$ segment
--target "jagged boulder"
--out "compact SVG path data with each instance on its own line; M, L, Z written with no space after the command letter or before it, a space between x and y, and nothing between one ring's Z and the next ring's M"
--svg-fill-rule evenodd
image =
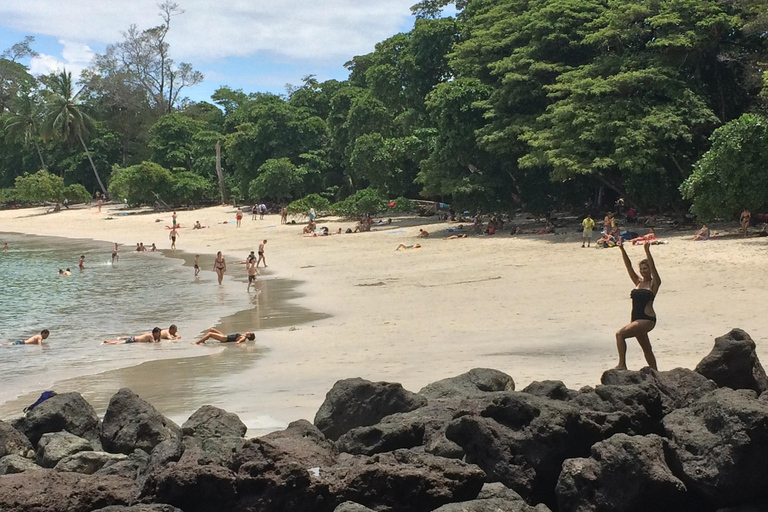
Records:
M548 380L543 381L534 381L523 389L522 392L531 394L556 400L561 400L566 401L578 395L578 392L574 390L568 389L562 381Z
M547 512L551 512L549 508L544 504L540 504L534 507L525 502L519 494L499 483L485 484L475 500L444 505L432 512Z
M151 405L127 388L121 388L111 399L105 414L102 426L101 442L104 448L110 452L129 454L136 449L140 449L150 453L155 446L168 439L181 438L181 429L173 422L161 414Z
M60 460L79 452L88 451L93 450L89 441L74 435L66 431L43 434L39 441L36 454L37 462L40 466L47 468L52 468L56 466Z
M91 441L98 441L100 428L99 418L91 405L78 393L60 393L43 402L24 416L12 422L13 427L21 432L36 446L41 436L46 433L65 431Z
M428 384L417 393L429 399L452 398L468 398L481 397L488 392L515 391L515 382L509 375L497 370L482 368L475 368L463 374Z
M369 508L354 502L348 501L337 506L334 510L334 512L375 512Z
M604 439L616 433L627 433L639 435L660 431L660 422L663 416L663 407L660 393L655 387L648 385L600 385L586 392L581 392L567 403L577 407L580 411L583 419L595 428L597 439Z
M0 420L0 458L10 455L26 456L30 450L33 450L32 445L25 435L18 430L12 427L10 424Z
M410 418L399 416L396 420L379 422L375 425L355 428L342 435L336 443L339 451L353 454L368 455L401 449L411 448L422 445L424 439L425 427L423 422Z
M156 470L149 474L143 485L140 495L143 501L158 502L172 505L181 509L185 512L208 512L218 510L225 511L233 509L236 496L235 477L234 473L226 468L214 465L202 465L180 462Z
M486 475L478 467L461 461L417 453L407 450L398 450L393 452L378 454L371 457L359 456L341 456L338 463L320 475L321 479L328 484L330 494L340 501L353 501L378 511L427 512L447 503L474 499L482 487Z
M708 394L689 406L672 412L664 418L663 425L667 437L672 440L671 446L674 457L670 464L675 473L680 476L689 489L703 495L708 503L725 507L768 500L768 473L765 469L768 458L768 403L756 399L753 391L741 390L737 391L724 388Z
M640 510L647 510L677 512L687 496L687 488L672 472L666 463L664 439L656 435L640 436L629 436L625 434L617 434L592 446L590 457L565 460L556 488L559 512L632 512Z
M734 389L749 389L761 394L768 389L768 378L757 356L755 343L747 333L740 329L733 329L726 335L716 338L714 348L696 367L695 371L715 382L719 386Z
M97 509L113 505L128 505L133 499L136 493L136 487L133 481L119 477L58 472L48 469L4 476L0 477L0 509L4 512L90 512Z
M13 474L42 469L41 467L36 464L31 460L21 456L13 454L0 458L0 475Z
M660 372L649 367L645 367L639 371L619 370L612 369L602 373L601 382L605 385L630 386L632 385L651 386L657 389L661 397L662 411L664 415L668 414L672 411L689 405L703 396L717 388L715 383L697 372L683 368L678 368L668 371Z
M134 480L138 480L143 474L147 473L147 469L149 462L149 455L142 450L136 450L128 456L124 460L109 464L97 470L95 474L119 476Z
M325 400L315 416L314 423L317 427L326 437L335 441L343 434L356 427L374 425L386 416L397 413L411 411L426 404L426 398L406 390L399 384L383 382L373 382L358 378L339 380L327 394Z
M94 451L83 451L63 458L55 465L54 469L58 471L72 472L84 474L93 474L103 468L128 459L128 456L121 454L111 454L106 452Z
M243 437L226 436L224 437L208 437L204 438L192 437L185 437L183 441L184 449L182 460L193 460L199 464L213 464L226 466L231 457L243 447L246 441Z
M247 431L247 427L239 418L236 414L228 412L222 409L208 405L204 405L195 412L190 417L182 426L183 435L187 436L203 438L214 437L243 437Z

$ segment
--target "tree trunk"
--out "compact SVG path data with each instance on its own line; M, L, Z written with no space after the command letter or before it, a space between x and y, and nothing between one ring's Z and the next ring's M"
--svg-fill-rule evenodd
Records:
M42 169L47 171L48 169L41 152L37 139L34 139L34 143L39 157L41 162L42 168Z
M216 170L218 178L222 204L226 204L227 200L226 188L225 187L223 175L221 167L221 162L220 141L216 141Z
M107 192L104 186L98 173L89 151L81 134L78 133L78 137L86 154L96 178L99 185L103 194L106 196Z

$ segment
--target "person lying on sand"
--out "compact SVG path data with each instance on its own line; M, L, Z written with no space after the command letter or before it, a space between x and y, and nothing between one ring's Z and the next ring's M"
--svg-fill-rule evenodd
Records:
M160 339L177 340L182 337L177 333L177 327L175 324L171 324L168 329L161 330Z
M151 333L147 333L136 336L122 337L115 340L106 340L101 343L103 344L119 344L142 343L152 343L159 342L161 338L161 330L159 327L155 327Z
M452 235L443 239L447 240L452 240L462 238L467 238L467 234L464 234L460 235Z
M396 249L396 251L403 250L414 249L418 249L422 248L420 244L410 244L406 245L401 243Z
M693 241L697 241L708 240L710 237L710 232L709 228L705 225L703 225L701 229L698 230L695 234L693 238Z
M39 334L31 336L25 340L19 340L9 343L4 343L0 344L2 346L10 346L33 345L42 345L44 340L48 338L51 332L47 329L43 329Z
M253 341L255 338L255 333L247 331L243 334L237 333L225 334L215 328L211 328L202 338L193 344L197 345L204 344L207 340L212 339L219 341L221 343L232 343L239 344L249 340Z

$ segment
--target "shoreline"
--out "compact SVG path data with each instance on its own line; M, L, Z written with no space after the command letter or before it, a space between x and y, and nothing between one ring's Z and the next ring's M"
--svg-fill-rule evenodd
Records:
M229 261L239 261L263 239L267 238L268 275L300 282L292 303L330 316L293 329L274 329L257 338L257 346L270 349L268 363L220 381L222 391L247 390L240 399L286 424L297 418L311 418L336 380L358 376L374 381L399 382L413 391L446 375L457 375L476 367L497 368L513 376L520 389L533 380L559 379L572 389L597 384L603 371L616 365L615 332L629 321L631 285L617 251L580 249L580 234L569 231L562 235L513 237L503 234L444 241L454 224L421 218L395 218L388 228L367 233L311 238L301 237L302 224L280 225L278 215L268 215L262 222L244 218L242 229L220 223L234 219L234 209L227 206L179 212L181 225L192 225L196 219L211 228L198 231L182 229L178 246L189 254L211 254L221 249ZM761 277L767 269L764 238L729 239L692 243L687 234L662 228L656 231L670 243L651 248L664 283L655 305L660 320L650 336L661 370L693 366L710 351L713 338L737 326L752 334L762 359L768 322L760 307L768 291L768 285ZM132 244L160 233L167 238L167 231L154 221L170 219L170 212L117 217L107 222L86 210L56 213L61 222L19 211L0 211L0 220L6 230L75 237L80 234ZM645 364L636 342L629 341L628 366L635 370ZM353 226L353 222L320 218L333 231ZM417 241L423 249L395 252L397 244ZM627 248L635 266L642 257L642 247ZM429 239L416 239L419 227L431 232Z

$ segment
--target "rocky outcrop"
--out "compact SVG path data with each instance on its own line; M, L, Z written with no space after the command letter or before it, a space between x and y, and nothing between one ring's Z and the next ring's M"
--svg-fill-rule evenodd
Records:
M140 505L126 506L110 506L96 510L95 512L183 512L183 511L173 506L162 504L138 504Z
M4 421L0 421L0 458L10 455L18 455L23 457L27 455L29 451L33 450L32 445L25 435Z
M54 470L61 471L85 474L93 474L100 470L113 464L127 460L128 456L121 454L112 454L104 452L90 451L83 451L63 458L55 465Z
M42 435L46 433L65 431L91 441L99 441L100 424L98 416L92 406L78 393L63 393L54 396L43 402L25 415L12 423L13 427L21 432L36 446Z
M186 512L208 512L214 510L231 510L235 502L236 495L235 476L229 469L214 465L202 465L191 463L177 463L156 470L149 475L144 484L140 497L150 501L169 504L177 507Z
M13 454L15 455L10 455L0 458L0 475L20 473L27 471L38 470L42 468L29 459Z
M734 389L749 389L761 394L768 389L768 378L757 356L755 343L747 333L740 329L734 329L726 335L716 338L714 349L697 366L695 370L721 387L728 387Z
M525 502L519 494L499 483L493 483L489 484L485 484L475 500L464 502L447 504L440 507L432 512L487 512L491 511L496 512L551 512L549 508L543 504L539 504L534 507Z
M420 390L418 394L429 399L454 398L474 398L481 397L490 392L509 391L515 391L515 382L509 375L497 370L482 368L475 368L466 373L429 384Z
M373 382L358 378L339 380L328 393L325 400L315 416L314 423L317 427L327 438L335 440L348 431L353 428L372 425L389 415L413 410L426 404L426 398L406 390L399 384L383 382Z
M104 449L110 452L129 454L136 449L141 449L148 453L160 443L169 439L181 438L181 429L173 422L158 412L155 408L128 389L122 388L111 399L105 414L102 427L101 440Z
M564 462L556 489L559 512L630 512L638 510L679 511L686 498L686 487L671 471L665 460L664 440L657 435L641 436L629 436L625 434L617 434L592 446L590 458L569 459Z
M546 381L535 381L525 387L522 392L552 399L565 401L573 398L578 395L578 392L573 390L568 389L562 381L544 380Z
M671 466L689 488L703 496L707 502L723 506L733 506L754 501L768 500L768 473L765 469L768 458L768 403L756 400L754 392L743 390L720 389L700 399L688 407L674 411L665 417L663 422L665 433L672 442L673 461Z
M92 450L91 442L67 432L45 433L40 439L38 444L36 458L39 465L46 468L52 468L56 466L60 460L79 452Z
M247 430L246 425L241 421L237 415L212 406L206 405L196 411L182 426L183 435L187 436L203 438L216 437L243 437Z
M58 472L53 470L40 470L0 477L0 509L4 512L88 512L112 505L129 505L136 493L136 485L130 480L112 476L82 475L75 473Z

